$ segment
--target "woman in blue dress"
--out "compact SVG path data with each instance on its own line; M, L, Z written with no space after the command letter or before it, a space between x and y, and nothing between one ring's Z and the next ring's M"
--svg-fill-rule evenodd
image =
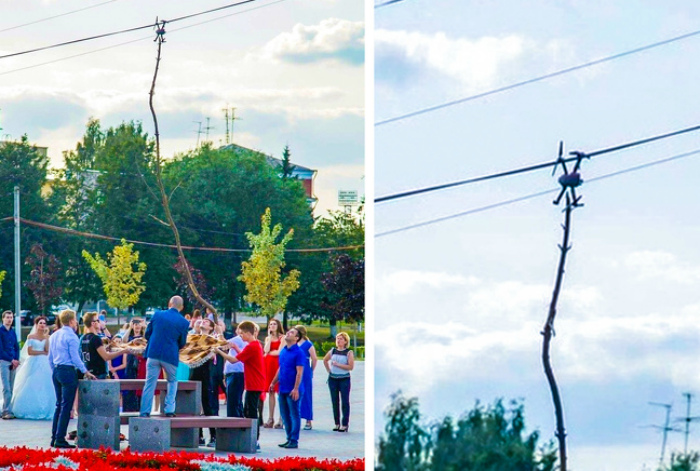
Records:
M314 345L309 339L306 327L302 325L298 325L294 327L302 336L298 344L305 353L307 357L307 361L304 366L304 371L302 379L303 391L300 407L300 417L306 420L304 430L311 430L313 418L313 374L318 360Z
M40 316L35 319L34 326L26 341L21 354L21 365L17 373L13 392L12 409L15 416L22 419L45 420L53 420L56 404L56 397L52 377L52 371L48 362L49 342L49 330L46 317Z

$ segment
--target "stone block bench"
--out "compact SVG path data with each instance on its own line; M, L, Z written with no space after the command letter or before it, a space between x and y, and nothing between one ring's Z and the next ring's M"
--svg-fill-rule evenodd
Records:
M142 390L145 384L145 379L127 379L123 380L79 380L78 399L78 416L77 445L81 448L99 449L101 445L116 450L120 449L119 437L121 424L127 424L136 414L130 413L120 414L119 410L120 396L120 390ZM201 407L201 382L195 381L179 381L176 399L176 414L195 416L199 414ZM167 381L159 380L155 389L164 392L167 388ZM161 394L161 410L162 410L165 394Z
M129 442L131 451L153 451L164 452L174 447L199 448L199 428L216 428L216 450L221 451L251 453L256 453L258 423L256 419L219 417L214 416L176 417L153 416L149 417L134 417L129 419Z

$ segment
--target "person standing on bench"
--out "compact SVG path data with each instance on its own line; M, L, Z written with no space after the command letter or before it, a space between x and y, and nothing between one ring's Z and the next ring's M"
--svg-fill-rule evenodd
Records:
M79 354L79 341L75 331L78 326L75 310L63 310L59 316L62 327L51 336L48 359L52 370L52 378L57 400L53 419L52 430L51 446L58 448L76 448L65 440L71 411L78 387L78 377L77 370L81 371L87 379L94 380L95 376L88 371Z
M270 392L274 391L275 384L279 382L279 393L280 411L285 429L287 441L279 446L283 448L298 448L298 443L301 423L300 410L301 399L304 393L304 387L302 380L305 365L308 361L304 352L297 344L301 339L303 335L293 327L285 335L285 346L279 354L279 369L270 386Z
M146 329L145 338L148 342L144 355L147 360L146 380L141 400L140 417L149 417L153 406L153 399L160 370L165 369L167 380L167 391L165 399L164 412L167 417L175 417L175 402L177 391L177 368L179 360L179 350L185 346L189 327L189 323L180 313L183 308L183 299L179 296L173 296L168 303L169 309L164 311L156 311Z
M248 344L241 350L234 342L229 345L237 352L235 356L230 355L217 348L215 351L231 363L242 362L244 365L244 376L245 396L243 410L244 417L258 420L258 411L260 396L265 387L265 373L262 347L256 338L259 327L254 323L250 321L244 321L239 324L238 328L242 340ZM259 440L260 431L260 427L258 423L257 434Z

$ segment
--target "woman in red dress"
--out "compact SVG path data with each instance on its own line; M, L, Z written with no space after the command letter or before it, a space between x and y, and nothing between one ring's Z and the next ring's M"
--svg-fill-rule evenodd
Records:
M268 330L264 345L264 356L266 379L266 384L265 391L269 391L269 387L279 368L279 353L283 347L282 340L284 336L284 330L281 324L278 320L273 318L268 323ZM269 398L269 419L264 425L265 428L282 428L281 417L275 426L274 417L276 402L275 393L278 392L278 383L276 384L274 392L267 395ZM264 400L261 396L261 406Z

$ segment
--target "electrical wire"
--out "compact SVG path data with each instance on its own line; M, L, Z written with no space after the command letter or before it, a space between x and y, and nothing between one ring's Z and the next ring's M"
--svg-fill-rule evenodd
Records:
M13 30L32 25L47 21L79 12L94 8L111 3L118 1L119 0L109 0L104 2L79 9L74 10L30 22L18 25L0 30L0 33Z
M579 155L551 162L546 162L516 169L454 182L437 185L375 198L375 203L379 203L403 198L420 194L464 185L528 172L558 165L561 162L569 162L579 160ZM664 139L695 131L700 130L700 124L686 128L614 146L587 153L575 152L585 158L590 158L605 154L627 149L641 145Z
M67 56L53 60L11 70L0 72L0 76L35 68L91 54L142 41L148 40L152 40L152 35L138 39L132 40L101 48L73 55ZM198 26L241 14L267 7L288 0L277 0L266 4L240 11L190 25L172 29L168 31L168 34Z
M437 105L428 107L411 112L391 118L375 122L376 127L406 119L463 103L471 101L541 81L611 61L679 41L700 35L700 30L696 30L685 34L615 54L581 64L536 77L525 80L463 98L450 101Z
M149 24L98 35L54 44L20 52L2 55L0 57L2 59L13 57L60 47L112 36L136 31L144 29L152 28L159 25L156 23ZM221 7L175 18L171 20L162 20L166 23L171 23L222 10L257 1L259 0L243 0L238 2L229 4Z
M386 6L404 1L405 0L389 0L382 3L378 4L375 5L374 8L375 9L381 8Z
M21 223L27 225L43 229L80 237L113 241L120 241L124 238L109 236L71 229L34 221L22 218L19 218ZM327 252L353 250L363 248L365 244L345 246L297 249L285 249L285 252L294 253L306 253ZM237 249L231 248L209 247L182 246L183 250L226 253L237 252L252 252L252 249ZM177 245L165 244L125 239L127 242L139 245L176 249ZM0 220L4 222L9 221L14 221L14 217L7 217Z
M375 238L382 237L442 222L460 217L485 211L550 194L561 190L561 188L554 188L546 190L520 197L472 209L458 213L402 227L375 234ZM658 165L700 154L700 149L684 153L675 155L670 157L631 167L622 170L591 178L586 180L586 184L606 179Z

